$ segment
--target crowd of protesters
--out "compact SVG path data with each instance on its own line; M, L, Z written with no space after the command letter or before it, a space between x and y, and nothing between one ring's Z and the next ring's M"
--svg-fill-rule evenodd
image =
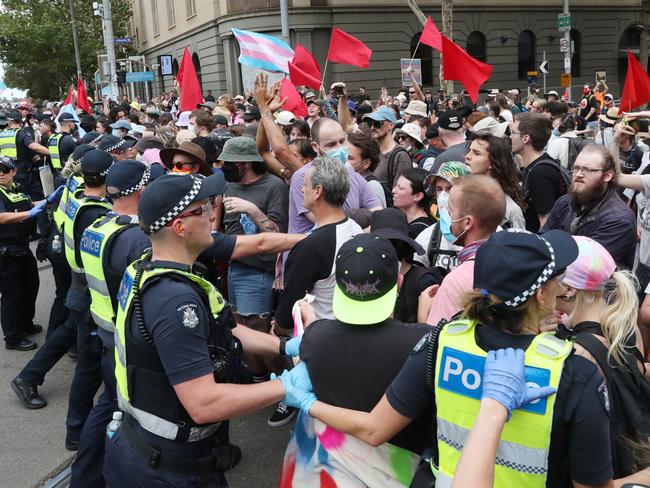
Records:
M558 486L650 486L650 390L645 376L650 334L650 111L623 112L604 82L584 86L579 103L532 85L523 90L486 90L477 106L465 93L424 90L411 75L411 86L377 93L336 83L319 92L300 88L304 111L301 117L286 109L280 85L259 74L247 95L207 94L195 110L181 112L175 91L146 100L97 101L93 113L72 113L59 103L25 101L0 113L0 296L2 325L7 350L29 351L38 347L31 337L44 329L33 322L40 281L29 241L36 241L36 259L51 262L56 287L44 344L11 383L17 397L29 409L47 407L38 390L48 371L66 351L78 360L68 407L66 449L79 450L70 486L147 486L147 480L189 486L227 486L223 473L238 464L242 451L229 440L227 422L215 423L275 403L269 426L280 427L295 422L283 463L280 486ZM129 316L116 310L140 299L139 293L120 295L133 265L153 245L154 260L174 261L172 249L197 249L197 265L190 271L226 299L232 333L244 347L238 362L221 383L281 384L280 393L257 389L223 394L233 411L205 416L180 387L205 375L199 350L181 359L184 336L148 328L153 306L170 315L184 334L194 334L205 313L190 302L160 300L170 289L156 282L160 302L145 302L143 324L133 326L157 351L168 390L151 394L161 402L172 394L174 411L208 432L214 465L193 467L186 458L206 459L200 447L148 427L140 412L152 408L165 420L165 405L154 406L119 391L138 374L119 370L127 358ZM98 267L87 260L89 232L120 214L144 234L126 240L116 265L116 246ZM189 216L205 219L213 247L195 244L199 231L181 223ZM103 283L116 311L104 328L98 306ZM103 439L119 403L124 434ZM90 208L78 220L70 210L75 198ZM202 188L181 198L184 184ZM120 276L111 278L102 268L116 266ZM157 231L176 232L177 244ZM103 378L106 389L93 408ZM83 194L74 198L76 185L86 186ZM126 468L128 455L139 460Z

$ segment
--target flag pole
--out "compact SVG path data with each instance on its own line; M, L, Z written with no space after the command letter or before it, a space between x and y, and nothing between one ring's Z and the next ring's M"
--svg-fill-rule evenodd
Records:
M328 65L328 59L326 59L326 61L323 72L321 78L321 97L323 97L324 99L325 91L324 85L325 81L325 77Z
M409 63L409 68L411 68L416 54L418 49L421 42L421 35L419 40L413 53L413 55Z

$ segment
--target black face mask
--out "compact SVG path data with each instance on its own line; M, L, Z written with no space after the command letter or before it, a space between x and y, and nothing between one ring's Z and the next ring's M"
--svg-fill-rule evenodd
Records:
M224 174L224 177L227 182L234 182L234 183L238 182L242 179L242 175L240 174L238 166L234 163L224 163L221 168Z

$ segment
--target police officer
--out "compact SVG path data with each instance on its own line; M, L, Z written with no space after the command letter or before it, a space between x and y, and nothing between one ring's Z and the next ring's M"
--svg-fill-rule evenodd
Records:
M253 353L275 356L286 343L275 337L236 325L223 298L210 283L192 273L191 268L199 254L215 243L210 231L213 214L209 198L223 192L224 179L221 173L206 178L200 175L163 175L145 189L139 203L139 225L151 236L152 252L128 267L120 286L115 335L117 395L124 417L120 429L107 441L104 474L108 486L147 487L154 483L176 486L224 487L223 460L214 454L214 438L221 421L256 410L277 402L296 373L286 373L280 380L254 385L235 385L227 383L242 351L233 334Z
M525 349L526 381L534 386L555 388L558 393L519 408L519 403L504 403L512 416L502 431L495 469L495 487L525 486L554 487L589 486L610 486L612 477L609 431L607 387L598 369L585 358L573 354L572 344L550 333L539 333L539 321L553 313L564 271L578 256L578 247L572 237L563 231L552 231L539 235L517 230L496 232L477 250L474 274L474 291L468 294L463 319L439 325L418 343L378 405L369 413L352 414L347 410L327 405L304 396L299 399L312 416L343 432L350 433L376 446L391 438L414 419L427 415L435 403L437 446L424 456L425 461L411 483L413 487L430 486L435 475L435 486L450 486L465 440L477 417L481 398L482 373L488 351L506 348ZM502 382L490 382L491 391L502 390L502 398L507 397L508 382L504 377Z
M8 127L0 132L0 155L9 157L13 159L16 165L16 181L22 184L27 194L34 200L38 200L43 198L43 192L37 167L34 163L34 153L44 156L48 156L49 152L47 148L36 142L28 131L24 130L22 126L22 118L20 113L16 111L12 111L7 114Z
M34 204L21 185L13 181L17 171L15 164L10 157L0 156L0 318L4 335L6 349L25 351L35 349L38 345L26 337L41 331L42 327L33 323L35 312L35 304L39 287L39 279L36 261L29 247L29 236L36 230L35 217L42 212L47 201L43 200ZM51 197L52 202L58 195L53 193Z
M48 148L50 155L50 161L52 169L56 178L60 173L64 165L77 146L77 144L72 134L78 126L73 115L67 112L59 115L60 133L53 134L48 141Z

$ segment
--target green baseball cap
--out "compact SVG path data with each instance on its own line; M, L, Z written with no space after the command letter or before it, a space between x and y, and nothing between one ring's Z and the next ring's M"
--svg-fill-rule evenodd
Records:
M257 148L254 138L240 136L230 139L224 144L223 149L219 157L223 162L264 162L257 149Z

